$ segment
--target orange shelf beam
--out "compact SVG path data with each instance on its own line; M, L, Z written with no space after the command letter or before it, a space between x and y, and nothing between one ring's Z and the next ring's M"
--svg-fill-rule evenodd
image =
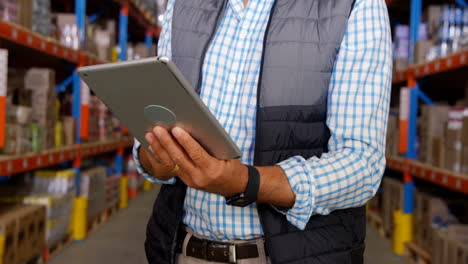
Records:
M80 60L80 56L82 56L86 65L92 65L104 63L95 56L87 52L75 50L64 46L55 40L30 31L19 25L3 21L0 20L0 38L7 40L31 49L57 58L62 59L74 64L78 64Z
M409 173L414 177L433 183L451 190L459 192L464 194L468 194L468 175L457 173L447 170L435 167L419 162L396 157L387 157L387 167L393 170L401 172L405 172Z
M15 156L5 156L0 159L0 175L5 176L21 173L38 169L44 168L62 163L62 162L71 161L79 157L85 158L111 152L118 151L122 146L126 148L133 146L133 139L126 138L121 140L115 140L107 142L91 143L85 143L80 145L82 146L75 145L47 151L39 153L33 153Z
M415 65L410 65L406 70L394 73L392 82L395 84L407 81L409 75L413 75L415 78L419 78L423 77L453 70L458 69L462 67L468 66L468 50L464 50L457 53L452 54L448 56L437 59L426 63Z
M50 38L47 38L39 34L34 33L23 27L19 25L3 21L0 20L0 38L2 38L16 43L21 45L61 59L63 59L76 64L78 62L79 56L78 51L69 48L62 45L56 41Z

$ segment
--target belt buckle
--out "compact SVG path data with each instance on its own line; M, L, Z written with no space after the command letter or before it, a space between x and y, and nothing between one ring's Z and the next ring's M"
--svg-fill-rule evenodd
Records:
M236 264L237 262L236 249L236 245L234 244L230 244L229 247L229 263L232 264Z

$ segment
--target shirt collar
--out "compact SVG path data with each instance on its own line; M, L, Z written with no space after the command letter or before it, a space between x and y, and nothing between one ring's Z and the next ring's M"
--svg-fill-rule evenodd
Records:
M240 20L245 10L244 7L244 0L229 0L229 4L228 5L232 10L237 19L239 19Z

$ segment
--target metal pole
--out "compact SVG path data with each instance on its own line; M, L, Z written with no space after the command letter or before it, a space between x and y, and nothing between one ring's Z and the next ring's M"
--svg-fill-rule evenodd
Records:
M119 60L123 61L127 60L127 52L128 30L128 23L129 5L128 1L124 1L126 2L122 5L120 12L119 25L119 45L120 49Z

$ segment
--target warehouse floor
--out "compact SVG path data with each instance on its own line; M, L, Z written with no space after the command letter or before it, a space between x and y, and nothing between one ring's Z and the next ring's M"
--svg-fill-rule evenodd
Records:
M50 264L75 264L128 263L137 264L146 262L143 246L145 235L145 231L147 220L150 214L153 202L157 192L156 190L149 192L143 193L138 196L136 200L131 201L128 209L122 210L115 215L104 225L96 231L91 234L85 241L78 243L74 243L63 251L57 256L51 260ZM369 228L367 239L366 260L366 264L392 264L405 263L402 258L397 257L391 253L390 243L384 240L373 230Z

